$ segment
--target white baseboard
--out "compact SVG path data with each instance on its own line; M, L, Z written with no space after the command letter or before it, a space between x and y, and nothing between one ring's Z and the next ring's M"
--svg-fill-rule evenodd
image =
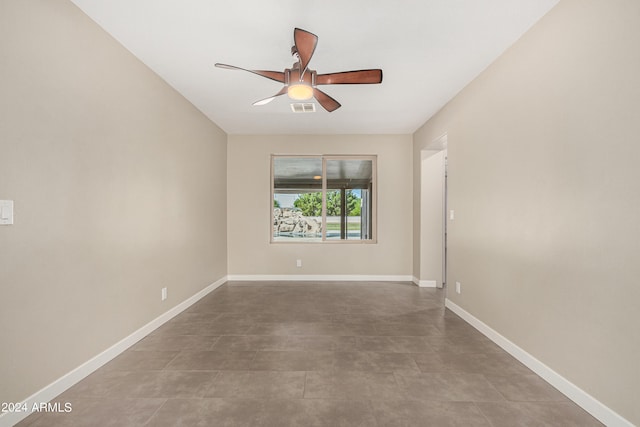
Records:
M378 281L409 282L413 281L413 277L409 275L228 275L228 281Z
M32 395L20 403L20 407L27 407L29 412L13 412L0 414L0 427L9 427L14 425L31 414L31 409L34 405L50 401L116 357L143 338L168 321L220 286L228 280L225 276L169 310L112 346Z
M601 422L610 427L634 427L634 425L611 409L540 361L459 306L447 298L444 305L468 323L490 339L570 399Z
M415 277L412 278L413 283L414 283L420 287L435 288L437 287L437 281L435 280L421 280Z

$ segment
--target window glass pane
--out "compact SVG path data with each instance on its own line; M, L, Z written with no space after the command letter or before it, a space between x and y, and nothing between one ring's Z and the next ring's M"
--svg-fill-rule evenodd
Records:
M373 202L370 196L373 188L373 161L369 159L328 159L326 163L327 185L327 240L372 240L372 217Z
M320 157L273 157L273 241L320 241L322 237L322 161Z
M339 190L335 190L327 189L327 206L326 229L326 239L341 239L341 209L342 205L341 194Z

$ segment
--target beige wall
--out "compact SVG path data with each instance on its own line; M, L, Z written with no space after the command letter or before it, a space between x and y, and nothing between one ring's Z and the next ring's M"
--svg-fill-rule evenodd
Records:
M229 275L401 275L412 276L412 231L411 227L412 211L412 139L410 135L382 135L376 136L346 135L342 136L332 135L280 135L248 136L230 135L228 150L228 269ZM378 244L270 243L270 160L270 154L377 154L378 175ZM296 259L303 259L303 268L296 268Z
M0 199L15 200L15 226L0 226L0 402L19 402L86 361L226 274L226 135L69 2L61 0L1 0L0 13ZM160 300L160 287L168 286L169 298L164 304Z
M449 282L461 281L462 295L448 292L449 298L545 364L635 424L640 424L640 408L637 396L640 379L639 287L640 221L640 142L640 83L640 2L633 0L564 0L421 129L418 145L448 132L449 184L450 208L456 211L455 221L450 222L450 259Z

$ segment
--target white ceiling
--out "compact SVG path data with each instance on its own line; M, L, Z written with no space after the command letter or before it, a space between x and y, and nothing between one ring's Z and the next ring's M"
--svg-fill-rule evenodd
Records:
M72 0L75 4L225 131L232 134L411 134L510 46L559 0L401 0L397 1L355 0ZM283 86L279 83L250 73L215 68L213 63L220 62L245 68L282 71L294 62L290 54L295 26L319 35L318 45L310 65L318 74L381 67L384 77L381 85L344 85L322 86L323 90L343 105L337 110L329 114L318 105L316 113L292 114L289 97L283 96L264 106L251 106L254 101L273 95Z

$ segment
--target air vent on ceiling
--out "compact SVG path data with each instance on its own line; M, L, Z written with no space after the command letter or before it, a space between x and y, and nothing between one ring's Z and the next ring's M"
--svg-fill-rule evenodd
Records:
M291 103L291 108L294 113L309 113L314 112L316 111L315 107L315 103Z

